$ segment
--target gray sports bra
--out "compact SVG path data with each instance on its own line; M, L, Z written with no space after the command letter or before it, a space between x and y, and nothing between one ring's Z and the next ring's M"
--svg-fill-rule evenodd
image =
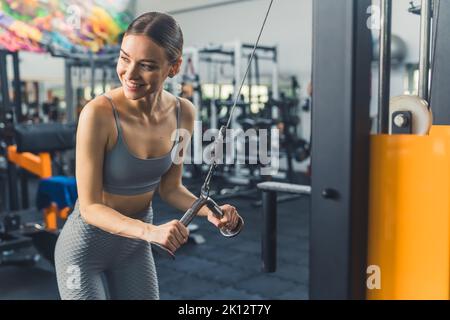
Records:
M154 190L158 185L162 175L168 171L172 164L173 154L176 148L175 147L178 141L179 132L180 104L179 99L177 99L176 114L177 112L177 129L176 138L171 150L164 156L146 159L142 159L135 156L131 153L124 139L120 123L119 115L112 99L108 94L103 94L110 102L112 106L118 134L118 138L115 147L105 154L103 169L103 190L109 193L123 195L133 195L142 194Z

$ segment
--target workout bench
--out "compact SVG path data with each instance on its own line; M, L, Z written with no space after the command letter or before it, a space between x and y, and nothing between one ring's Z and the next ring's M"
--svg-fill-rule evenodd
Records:
M311 187L309 186L275 182L262 182L257 185L257 188L262 191L262 211L263 217L262 240L262 254L261 258L262 262L262 272L271 273L276 271L277 251L276 252L277 242L277 193L286 193L304 195L311 195Z

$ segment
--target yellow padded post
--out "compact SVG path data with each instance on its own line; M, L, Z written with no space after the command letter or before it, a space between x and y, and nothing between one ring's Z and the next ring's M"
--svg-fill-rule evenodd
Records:
M450 299L449 275L450 239L449 234L450 218L450 127L434 126L429 136L401 135L377 135L371 137L370 189L369 204L368 265L379 266L381 273L381 289L367 289L367 299Z

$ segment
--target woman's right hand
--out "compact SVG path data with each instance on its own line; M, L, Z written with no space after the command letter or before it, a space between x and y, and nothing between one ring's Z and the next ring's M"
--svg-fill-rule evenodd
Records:
M146 230L144 236L144 240L162 245L168 249L173 253L182 245L187 242L189 234L189 230L178 220L173 220L169 222L161 225L155 226L157 225L146 224Z

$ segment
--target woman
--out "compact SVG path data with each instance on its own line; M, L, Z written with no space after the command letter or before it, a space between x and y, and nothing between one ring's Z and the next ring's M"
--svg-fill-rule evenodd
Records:
M178 136L181 129L191 134L193 129L195 108L188 100L175 97L163 89L164 80L178 74L182 61L183 34L179 26L171 16L161 13L151 12L142 15L133 21L126 32L122 42L117 70L122 86L92 100L81 112L77 133L76 156L76 175L79 198L75 207L59 236L55 251L55 263L59 290L62 299L159 299L159 291L150 242L160 244L174 252L188 240L189 230L177 220L160 225L153 225L152 199L156 189L164 201L182 211L187 210L197 198L182 185L182 164L176 164L172 160L175 155L182 155L182 149L170 138L177 128L176 140L189 139L191 136ZM239 216L235 208L225 204L222 208L224 215L219 221L205 206L199 213L219 228L225 226L232 229L237 223Z

